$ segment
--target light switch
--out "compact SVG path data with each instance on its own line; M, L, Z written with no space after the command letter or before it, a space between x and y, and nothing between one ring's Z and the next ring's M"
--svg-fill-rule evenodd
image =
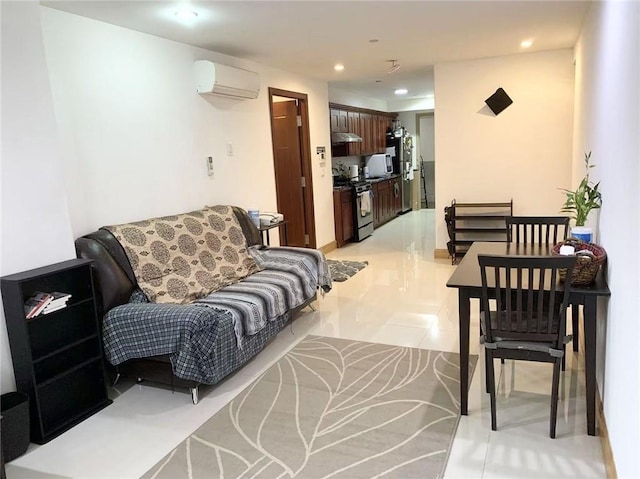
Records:
M227 156L233 156L233 146L231 142L227 142L226 148L227 150Z
M212 157L208 157L207 160L207 172L208 176L213 176L213 161Z

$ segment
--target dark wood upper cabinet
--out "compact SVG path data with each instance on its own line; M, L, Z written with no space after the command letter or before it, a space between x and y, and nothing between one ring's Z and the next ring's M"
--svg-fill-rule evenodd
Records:
M360 113L347 111L348 132L361 136L360 121ZM362 144L363 143L359 142L348 143L347 148L348 154L349 156L360 155L362 151Z
M386 131L396 117L396 113L389 113L335 104L330 104L330 122L331 132L341 132L354 133L362 138L363 142L344 143L332 145L332 157L367 155L386 152Z

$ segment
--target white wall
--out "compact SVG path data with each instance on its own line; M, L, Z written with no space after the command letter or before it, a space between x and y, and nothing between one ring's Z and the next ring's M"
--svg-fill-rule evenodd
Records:
M557 215L563 202L562 193L557 189L571 184L572 123L573 109L573 57L570 49L435 65L435 96L438 105L435 110L436 210L440 217L436 219L436 248L445 250L448 237L442 211L453 199L468 202L507 201L513 198L515 215ZM496 117L483 102L499 87L504 88L514 103Z
M332 186L329 161L322 167L314 154L316 146L330 146L327 84L263 66L42 7L36 2L2 2L2 253L1 274L8 274L75 257L74 238L100 226L195 209L207 204L226 203L275 211L276 201L267 91L269 86L308 94L317 243L319 247L334 241ZM203 98L195 93L192 70L194 59L210 59L260 72L263 86L258 100L244 102ZM15 388L3 315L0 324L0 386L3 391ZM205 157L214 156L215 176L207 177ZM226 142L233 143L234 156L226 157Z
M268 86L309 94L311 151L317 146L330 147L327 84L257 64L43 7L42 26L56 114L61 135L73 235L77 237L101 226L196 209L208 204L230 204L270 211L277 210L269 113ZM241 101L196 95L194 86L193 62L197 59L209 59L259 72L261 77L261 92L256 100ZM312 153L317 245L321 246L334 241L332 193L330 163L322 167ZM205 162L208 155L214 158L214 176L208 177ZM227 156L226 145L231 142L234 156Z
M405 99L391 100L387 102L388 110L386 111L400 112L404 112L422 110L433 110L435 105L433 96L430 98L423 98Z
M2 68L1 97L2 138L1 151L1 210L2 218L0 275L6 275L73 258L75 254L63 181L61 159L40 27L40 8L37 2L1 2L1 56ZM0 311L0 390L4 392L15 389L15 385L3 311Z
M592 159L596 165L591 174L593 181L601 181L603 204L599 217L600 242L607 251L608 282L612 293L611 300L599 303L598 358L598 386L604 405L604 412L619 479L640 477L640 361L639 351L640 329L638 320L640 256L638 252L640 169L640 2L611 2L593 3L575 49L576 65L576 97L574 151L574 187L584 174L583 153L592 150Z
M333 87L329 87L328 92L330 102L344 105L381 111L389 111L387 108L387 102L377 99L367 97Z

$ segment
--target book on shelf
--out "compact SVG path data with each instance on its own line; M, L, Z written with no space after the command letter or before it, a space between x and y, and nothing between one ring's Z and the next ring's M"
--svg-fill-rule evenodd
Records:
M27 300L24 304L24 310L26 319L30 319L36 316L41 313L46 306L53 300L53 295L49 293L41 292L37 292L29 298Z
M53 312L58 310L66 308L66 303L60 303L56 305L52 305L51 302L48 306L47 305L41 313L45 315Z
M51 294L53 298L52 301L47 304L42 312L44 315L49 313L66 307L68 301L71 297L71 294L58 292L53 292L49 294Z

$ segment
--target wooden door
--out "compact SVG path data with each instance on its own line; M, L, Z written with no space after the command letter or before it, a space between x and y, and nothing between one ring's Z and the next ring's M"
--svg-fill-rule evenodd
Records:
M305 201L303 189L303 174L301 148L298 128L298 106L295 100L272 102L272 130L278 211L284 215L284 219L288 221L287 230L288 245L303 247L309 245L305 238L306 233L305 220Z

